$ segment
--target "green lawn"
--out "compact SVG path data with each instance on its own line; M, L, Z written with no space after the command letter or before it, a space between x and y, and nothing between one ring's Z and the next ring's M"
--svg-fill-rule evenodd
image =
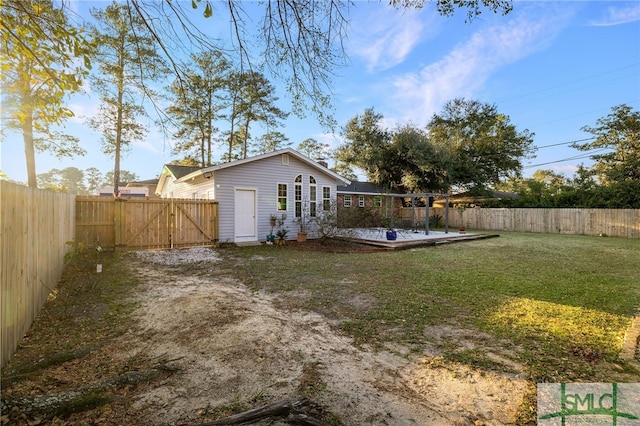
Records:
M400 344L418 353L427 345L437 343L447 359L468 363L478 368L509 369L487 357L482 351L459 349L454 342L433 341L428 331L432 327L445 326L474 331L480 336L491 336L525 371L533 382L586 381L640 381L638 372L618 358L625 333L640 305L640 241L615 238L535 234L504 233L498 238L393 252L338 254L297 251L269 246L237 248L222 252L233 262L235 275L252 288L279 294L280 303L291 308L317 311L337 324L360 344L382 345L391 342Z

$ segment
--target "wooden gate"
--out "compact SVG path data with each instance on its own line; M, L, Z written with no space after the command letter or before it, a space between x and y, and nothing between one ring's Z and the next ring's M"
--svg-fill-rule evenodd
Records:
M218 203L213 200L152 199L95 197L78 196L76 200L76 224L75 241L91 247L99 245L104 248L129 249L137 250L174 248L194 246L209 246L216 245L219 239L218 222Z

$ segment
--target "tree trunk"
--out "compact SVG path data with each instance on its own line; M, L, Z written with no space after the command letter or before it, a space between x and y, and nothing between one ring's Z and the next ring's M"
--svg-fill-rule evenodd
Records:
M35 161L35 151L33 135L33 120L31 108L28 108L23 126L23 135L28 181L28 186L32 188L37 188L36 168Z
M123 123L123 114L122 110L123 104L125 80L125 72L124 51L125 47L124 42L124 38L121 38L121 44L119 52L119 60L118 79L117 110L116 127L114 165L114 196L119 197L120 171L120 157L122 141Z
M326 426L326 423L316 418L322 416L322 408L317 405L306 398L298 398L276 402L262 407L250 410L221 419L202 424L201 426L207 426L230 425L241 424L249 422L254 422L272 417L280 417L286 420L291 420L295 424L317 426Z

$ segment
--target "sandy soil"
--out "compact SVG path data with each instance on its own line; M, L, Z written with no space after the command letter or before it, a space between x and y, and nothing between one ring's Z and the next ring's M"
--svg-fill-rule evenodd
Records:
M496 425L511 424L527 389L527 381L519 375L479 371L443 362L436 345L417 355L402 347L389 347L387 351L375 351L357 347L325 318L313 313L276 310L273 296L250 291L241 283L225 275L215 251L196 249L150 254L130 259L132 269L140 278L139 307L135 314L136 322L129 331L109 348L110 352L124 358L139 355L168 359L177 372L133 394L130 411L135 413L141 424L196 424L216 416L221 407L241 404L253 407L305 394L347 425ZM507 358L491 345L491 338L453 327L439 327L424 331L436 341L443 339L483 350L492 357L508 363ZM211 264L206 274L178 276L170 271L171 265L205 260ZM517 372L519 365L509 365Z

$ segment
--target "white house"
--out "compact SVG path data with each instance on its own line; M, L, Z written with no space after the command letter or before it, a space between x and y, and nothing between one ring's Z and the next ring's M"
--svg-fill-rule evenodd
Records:
M201 169L179 166L165 165L156 190L157 195L166 198L214 199L219 203L219 230L221 242L249 242L265 240L271 229L269 218L274 214L281 218L284 213L286 217L284 225L288 230L288 239L295 239L298 229L298 219L305 211L312 217L321 215L336 199L336 185L349 185L349 181L321 164L310 159L295 150L287 148L249 158L217 165Z

